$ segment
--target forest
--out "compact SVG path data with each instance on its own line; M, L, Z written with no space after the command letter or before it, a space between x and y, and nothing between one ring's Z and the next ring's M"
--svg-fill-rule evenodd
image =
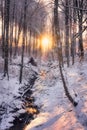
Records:
M87 66L87 0L0 0L0 130L87 130Z

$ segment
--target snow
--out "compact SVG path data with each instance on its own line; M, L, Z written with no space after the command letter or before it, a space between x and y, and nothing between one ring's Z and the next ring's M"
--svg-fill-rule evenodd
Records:
M19 65L21 60L20 56L15 59L14 58L12 62L9 66L9 81L7 77L4 78L3 75L3 67L4 61L0 56L0 130L4 130L12 126L13 125L12 121L14 120L15 116L17 116L21 114L19 113L24 113L25 111L22 107L23 103L21 99L20 90L24 85L24 83L25 85L27 81L28 82L29 77L33 76L32 75L32 71L33 69L36 72L38 72L38 69L35 70L35 69L36 68L32 66L27 64L29 59L25 57L24 66L26 65L25 69L24 67L23 76L23 83L21 84L19 84L19 68L20 70L19 66L17 66L18 63ZM13 112L17 107L18 111L17 112Z
M28 60L26 57L24 65L26 66L24 69L23 80L23 84L22 84L20 85L18 81L19 69L17 66L14 66L10 65L10 78L9 82L5 77L3 80L0 80L0 105L2 104L3 108L5 109L5 113L2 114L2 119L0 125L0 130L4 130L12 125L11 123L14 119L15 114L17 115L24 112L25 111L21 109L22 102L20 98L14 98L20 96L19 92L24 83L28 81L28 79L32 74L33 73L29 70L35 70L38 74L38 76L32 89L33 93L33 95L35 98L35 104L40 107L40 113L35 117L36 118L29 123L31 124L26 125L25 129L23 130L86 130L87 128L87 77L87 61L85 60L81 63L79 63L78 59L76 60L74 65L70 65L68 69L65 64L65 66L63 69L64 76L70 93L74 99L78 102L78 106L74 107L73 106L65 95L63 85L61 79L59 70L57 62L42 62L36 67L27 64ZM12 110L15 105L20 110L16 113L11 113ZM19 56L18 59L14 59L14 63L20 63ZM0 71L0 79L2 78L2 71ZM3 63L3 61L1 58L0 62Z
M18 67L14 66L16 67L10 66L9 69L10 73L9 71L9 79L10 77L9 81L7 78L3 78L3 73L0 73L0 107L1 105L3 109L4 110L0 111L1 116L2 114L0 124L0 130L6 130L4 129L8 128L14 124L10 123L11 122L14 120L14 116L18 115L19 113L20 112L16 113L12 113L11 111L13 111L15 107L16 108L21 109L21 106L22 102L18 97L20 96L19 92L19 88L23 85L19 85L18 79L18 75L19 71L18 72ZM0 61L3 65L3 60L0 56ZM0 66L0 70L2 70L2 66Z
M64 91L58 68L57 63L53 63L50 70L50 67L47 68L48 65L44 65L47 67L42 67L42 70L47 71L47 74L43 75L37 79L36 83L33 89L34 93L35 94L33 94L36 100L36 104L40 106L41 106L40 114L33 120L32 120L30 124L25 127L25 130L82 130L87 129L87 88L87 63L84 59L83 63L79 63L77 60L74 66L71 65L68 69L65 65L65 69L64 67L63 72L65 76L69 90L70 93L74 99L75 100L78 102L78 105L75 109L69 101L64 93ZM57 78L54 78L55 77Z
M4 114L3 114L0 126L0 130L5 130L5 129L10 127L12 125L8 122L12 122L14 119L14 114L11 113L11 112L15 106L20 109L21 107L21 103L23 103L19 100L14 97L16 97L20 96L18 92L19 87L19 83L17 83L17 79L16 78L12 78L12 79L8 81L7 79L0 80L0 105L2 105L4 109Z

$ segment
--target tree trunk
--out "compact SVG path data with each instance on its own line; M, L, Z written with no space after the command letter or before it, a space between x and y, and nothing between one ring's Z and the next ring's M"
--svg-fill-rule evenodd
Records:
M60 50L58 45L58 54L59 64L59 68L62 80L64 89L65 91L65 93L68 98L75 107L77 104L78 103L74 101L70 94L66 85L66 84L63 74L62 69L61 65L62 67L60 59L61 55ZM55 40L57 44L59 42L60 43L59 39L60 40L58 37L58 33L59 34L61 33L57 31L61 31L59 29L58 14L58 0L55 0L55 6L54 4L55 8L55 12L54 16L55 24L54 23L55 29L55 36L56 34ZM57 22L57 23L56 24L56 22Z
M13 22L10 22L10 63L12 60L12 50L13 38L13 34L14 22L15 8L15 0L14 1L14 3L12 13L12 20Z
M74 39L74 35L76 34L76 9L73 9L73 19L72 32L73 30L72 35L71 46L71 50L72 62L72 66L74 63L76 52L76 39ZM75 7L76 6L75 1L76 0L73 0L73 7Z
M65 53L67 60L67 65L69 68L69 8L66 6L69 6L69 1L67 0L65 2L66 5L65 10L65 37L66 35L65 40Z
M5 11L6 13L4 6L3 8L4 2L3 0L1 2L1 12L2 24L2 58L4 58L5 45Z
M32 33L30 29L29 36L29 41L28 48L29 56L31 56L31 37Z
M20 73L19 82L22 83L22 79L23 71L24 57L24 51L25 45L26 31L26 27L27 29L26 24L26 16L27 4L27 0L25 0L24 9L24 17L23 21L24 19L23 26L23 37L22 50L21 60L21 64Z
M82 34L83 33L81 33L79 39L79 49L81 57L85 56L84 55L83 42ZM79 19L79 34L81 32L82 32L82 19L83 18Z
M59 65L60 72L63 84L66 96L67 96L71 103L75 106L79 105L78 104L78 103L74 101L74 100L70 94L65 81L63 74L61 65Z
M5 12L6 10L5 14L6 12L5 21L5 35L6 33L5 37L6 41L5 39L5 51L4 64L4 75L5 77L7 73L7 75L9 80L8 69L8 51L9 37L9 16L10 4L10 0L5 0L5 9L6 7Z
M83 40L82 33L81 34L80 32L82 32L82 28L83 16L83 11L81 10L83 9L84 1L82 0L78 1L76 0L76 7L78 8L82 7L80 8L83 8L80 10L81 9L77 10L78 18L79 23L77 24L79 24L78 29L79 27L79 34L80 34L79 39L79 48L78 48L81 58L83 58L84 54L83 44Z

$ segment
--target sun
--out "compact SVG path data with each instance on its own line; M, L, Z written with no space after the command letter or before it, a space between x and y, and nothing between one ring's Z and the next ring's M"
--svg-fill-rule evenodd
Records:
M52 44L52 41L50 36L43 35L43 36L41 40L42 51L44 52L48 52L51 48Z
M49 42L49 39L46 37L45 36L42 40L42 43L44 46L48 46Z

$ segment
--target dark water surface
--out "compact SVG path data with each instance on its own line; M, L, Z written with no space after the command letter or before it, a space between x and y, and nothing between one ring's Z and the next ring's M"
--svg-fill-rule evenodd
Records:
M37 79L37 73L34 73L33 75L29 80L28 84L26 85L27 87L26 86L27 91L25 93L22 98L23 105L22 108L26 110L26 112L19 115L20 116L15 116L15 118L13 122L10 122L14 125L8 129L5 130L24 130L25 126L27 126L30 122L33 118L34 120L35 114L36 116L39 112L39 107L34 104L35 100L33 96L32 95L33 93L31 89L32 88L34 84L36 79ZM24 86L23 88L25 88ZM14 110L13 111L14 113Z

